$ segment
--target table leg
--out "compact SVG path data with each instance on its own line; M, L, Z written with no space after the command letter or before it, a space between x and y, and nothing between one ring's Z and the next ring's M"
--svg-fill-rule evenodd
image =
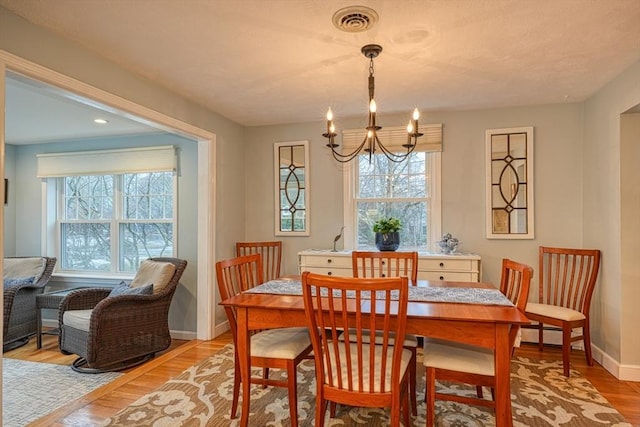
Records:
M37 349L41 349L42 347L42 309L40 308L36 308L36 325L37 329L36 336Z
M510 396L510 370L511 350L509 344L509 324L496 324L496 333L495 338L496 340L494 357L496 382L495 392L496 414L496 427L512 427L512 412Z
M247 427L250 408L250 388L251 384L250 377L251 373L250 368L250 362L251 358L250 351L250 337L248 327L248 310L244 307L236 307L237 335L237 349L240 368L242 392L242 401L240 427Z

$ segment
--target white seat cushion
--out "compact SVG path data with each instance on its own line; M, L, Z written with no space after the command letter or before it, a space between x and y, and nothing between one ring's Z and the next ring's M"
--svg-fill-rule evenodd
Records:
M89 328L91 316L93 310L89 309L85 310L73 310L65 311L63 315L63 324L74 328L80 330L87 332L89 331Z
M309 333L307 327L297 327L295 328L286 328L272 329L259 332L251 336L251 356L284 359L294 359L306 348L311 344Z
M586 319L584 315L578 311L568 308L545 304L533 303L529 302L526 307L526 313L530 313L553 318L565 321L573 321Z
M424 347L423 364L427 367L433 367L439 369L444 369L467 373L477 374L491 376L495 376L494 355L492 350L459 343L436 339L429 338L425 338Z
M380 392L381 388L380 380L382 363L382 346L375 346L374 356L375 355L374 389L370 390L369 386L370 376L370 372L367 371L363 372L363 392ZM346 346L344 342L339 341L338 349L338 353L342 367L339 372L342 374L342 384L346 390L348 381L348 370L346 367ZM349 344L352 360L352 370L354 390L359 387L359 381L357 363L358 346L355 344ZM388 351L386 359L385 392L391 391L391 370L393 355L393 351ZM412 355L411 351L403 348L400 366L400 379L404 376L411 359ZM365 365L368 366L369 362L369 345L363 345L362 351ZM336 355L334 351L334 347L330 342L328 346L331 352L329 356L331 361L332 365L336 366ZM334 386L338 387L338 370L334 368L331 370ZM328 378L329 372L325 364L325 374Z
M411 347L418 347L418 341L416 336L411 334L405 334L405 338L403 346L408 348ZM375 344L381 345L383 342L383 336L382 331L375 331ZM369 330L363 330L362 335L362 339L363 343L370 343L370 335ZM356 334L355 329L350 329L349 333L349 337L350 343L356 342ZM391 333L389 339L389 345L394 345L395 341L395 334ZM345 339L344 333L338 337L338 341L344 341Z
M174 264L167 262L161 262L149 260L144 260L140 265L133 280L130 285L131 288L153 284L153 293L156 294L160 292L170 281L176 269Z

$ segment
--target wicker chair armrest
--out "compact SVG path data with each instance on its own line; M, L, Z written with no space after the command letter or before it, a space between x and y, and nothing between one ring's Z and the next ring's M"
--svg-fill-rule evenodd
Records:
M171 295L153 294L155 295L121 295L104 299L93 309L90 329L95 330L96 327L103 331L108 330L111 325L120 325L125 324L136 325L136 333L143 329L145 324L152 329L158 325L168 324L167 314L171 300Z
M89 288L85 289L80 289L70 292L62 301L59 308L61 315L64 311L71 310L78 310L93 309L97 304L108 296L111 291L111 288Z

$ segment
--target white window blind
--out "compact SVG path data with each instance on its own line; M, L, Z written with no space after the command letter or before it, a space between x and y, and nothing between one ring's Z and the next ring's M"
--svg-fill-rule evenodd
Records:
M420 131L425 134L419 138L415 151L430 152L437 152L442 151L442 124L429 124L420 126ZM376 132L378 137L382 144L392 152L403 152L407 150L402 145L407 143L407 132L406 127L386 127ZM354 149L360 145L364 139L366 130L360 129L350 129L342 131L342 143L343 149L349 151Z
M84 175L98 175L151 172L171 172L176 170L176 154L174 146L156 146L150 147L61 153L37 154L37 178L49 178Z

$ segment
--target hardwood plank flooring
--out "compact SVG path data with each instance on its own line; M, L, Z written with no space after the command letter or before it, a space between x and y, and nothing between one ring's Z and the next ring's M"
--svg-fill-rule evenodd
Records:
M174 341L169 349L144 365L125 371L125 375L85 396L30 424L31 427L49 426L58 427L83 426L93 426L127 406L145 394L153 390L188 367L219 350L233 340L229 332L211 341ZM583 352L574 350L572 354L572 367L582 373L599 391L634 427L640 427L640 383L620 381L595 362L593 368L586 364ZM37 351L34 338L24 347L5 353L3 357L43 362L69 365L75 357L62 355L57 349L57 337L44 336L42 349ZM541 354L536 345L524 344L516 350L516 356L528 357L534 359L561 360L561 352L559 348L547 346Z

